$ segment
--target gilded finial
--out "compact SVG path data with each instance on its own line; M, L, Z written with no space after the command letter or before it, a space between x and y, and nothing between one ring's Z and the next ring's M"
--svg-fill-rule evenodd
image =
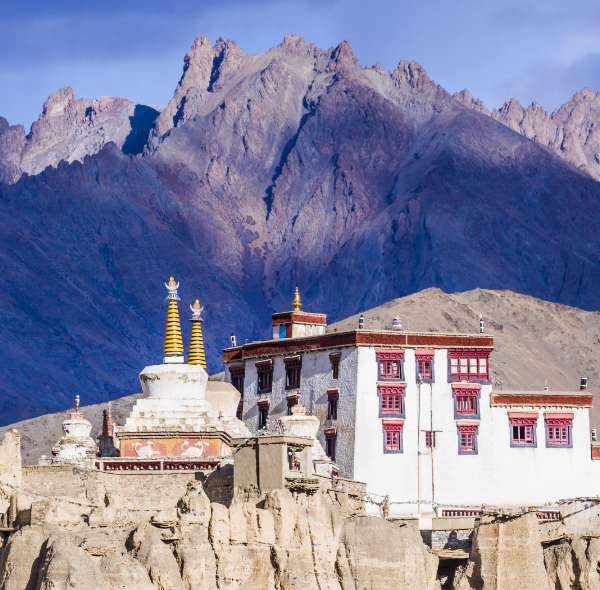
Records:
M300 299L298 288L297 286L296 288L295 295L293 303L293 307L294 311L300 311L300 309L302 305Z
M206 364L204 346L201 325L202 320L201 315L203 308L197 299L194 304L189 306L192 312L192 318L188 321L192 322L192 330L188 358L188 364L195 365L201 365L206 371Z
M179 283L175 281L171 276L169 283L165 285L168 290L168 294L166 298L169 302L168 307L166 332L165 337L164 353L166 357L183 356L183 348L177 302L180 299L177 293Z

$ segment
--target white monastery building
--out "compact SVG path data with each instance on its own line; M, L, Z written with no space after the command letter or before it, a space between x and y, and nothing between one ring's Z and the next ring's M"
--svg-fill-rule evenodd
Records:
M485 334L449 334L403 332L398 317L392 330L380 331L359 328L345 332L326 333L326 315L300 311L300 301L297 293L293 311L272 315L273 339L224 349L225 378L242 393L237 416L254 432L290 414L293 406L299 403L320 420L317 435L330 459L339 467L339 476L365 482L370 493L390 496L392 502L413 502L392 505L390 514L434 515L429 501L448 506L486 504L507 507L537 505L564 498L600 493L600 448L590 441L589 411L594 400L583 385L580 391L494 391L489 377L493 369L494 338ZM444 514L444 508L436 508L439 517Z

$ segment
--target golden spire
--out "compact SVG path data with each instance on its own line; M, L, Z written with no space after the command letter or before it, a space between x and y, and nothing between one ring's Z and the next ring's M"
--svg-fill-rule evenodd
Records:
M177 302L179 298L177 294L179 283L176 283L172 276L169 283L165 285L169 292L166 298L169 302L168 309L164 351L165 356L183 356L183 348Z
M300 311L300 309L302 305L300 299L298 288L297 286L296 288L295 295L293 303L293 307L294 311Z
M200 315L202 311L203 307L200 306L199 300L196 300L193 306L189 306L192 311L192 318L188 321L192 322L192 330L188 358L188 364L196 365L199 364L206 370L206 364L201 324L203 320Z

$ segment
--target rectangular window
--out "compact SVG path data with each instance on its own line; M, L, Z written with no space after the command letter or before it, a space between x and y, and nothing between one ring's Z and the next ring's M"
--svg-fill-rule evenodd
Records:
M517 413L509 415L511 432L511 446L536 446L535 427L537 420L537 414L520 414Z
M269 404L264 402L259 404L259 423L258 428L261 429L266 428L268 421Z
M402 363L404 352L403 350L391 350L383 349L376 351L379 365L379 379L384 380L403 380Z
M300 387L300 382L301 370L302 362L300 357L294 357L292 358L284 359L286 370L286 389L294 389Z
M386 450L399 450L399 432L386 432Z
M488 358L490 351L486 349L449 349L448 353L450 364L450 379L456 381L489 381L489 367Z
M381 383L377 386L380 399L380 417L395 417L404 418L404 401L405 385L388 383L384 384Z
M418 373L422 379L431 379L431 360L418 360Z
M384 453L402 453L402 433L403 421L395 421L383 420L384 442Z
M558 414L556 415L546 415L546 423L547 445L548 447L558 446L570 447L572 442L571 438L571 434L573 414Z
M279 338L281 339L285 339L286 337L286 326L282 324L282 325L279 326Z
M391 395L381 394L381 409L382 413L402 413L402 395Z
M243 420L243 401L240 401L236 412L236 418L239 420Z
M326 455L333 461L335 461L336 448L337 430L335 427L330 429L326 429L324 432L326 440Z
M339 377L339 367L341 356L341 354L337 353L333 354L330 354L329 356L332 366L332 379L336 381Z
M463 393L455 393L456 403L456 415L474 415L478 414L477 407L477 395L461 394Z
M459 454L477 454L477 440L476 438L479 425L474 423L462 424L458 423L457 426L459 433Z
M435 431L424 431L425 433L425 440L426 446L427 448L431 448L435 447Z
M232 385L238 390L243 398L244 392L244 383L245 371L244 367L232 367L228 370L230 371Z
M339 395L339 390L330 390L327 392L328 396L328 411L327 420L337 420L338 403Z
M273 368L273 364L272 360L267 362L256 363L256 366L258 374L258 393L266 393L271 392L272 388Z
M520 444L533 444L533 426L513 425L513 443Z

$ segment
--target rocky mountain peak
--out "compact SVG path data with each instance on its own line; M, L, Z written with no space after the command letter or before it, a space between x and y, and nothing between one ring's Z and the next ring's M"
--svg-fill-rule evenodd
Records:
M338 66L347 67L354 67L361 68L362 66L359 61L354 55L353 50L348 40L344 40L332 51L331 58Z
M50 95L44 104L42 113L38 120L47 117L65 116L76 102L75 96L71 87L67 86Z

